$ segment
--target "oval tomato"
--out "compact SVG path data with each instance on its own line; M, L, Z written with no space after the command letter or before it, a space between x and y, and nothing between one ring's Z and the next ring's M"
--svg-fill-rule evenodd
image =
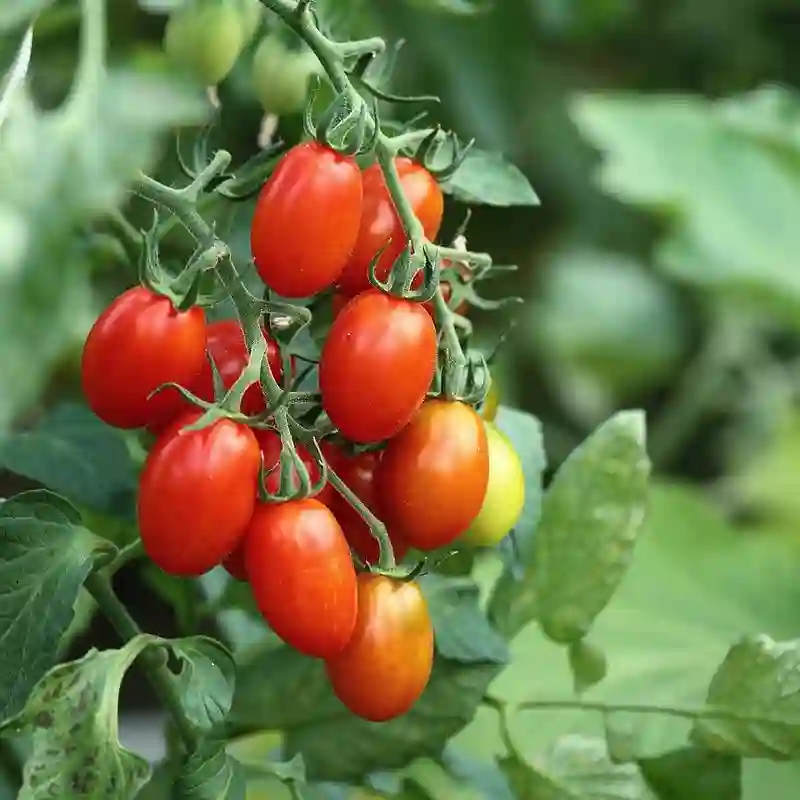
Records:
M332 298L332 314L334 320L351 299L352 298L339 291L333 293ZM445 302L449 301L452 291L451 285L443 281L441 284L442 292ZM422 305L434 321L436 319L433 301L427 301ZM461 314L465 313L467 306L467 302L461 302L455 312Z
M422 694L430 678L434 653L433 629L426 602L417 583L397 581L382 575L363 573L358 576L358 614L355 629L350 641L341 653L326 662L326 668L334 693L351 712L369 721L382 722L407 713Z
M525 479L522 464L517 453L509 439L492 423L486 423L489 458L489 482L480 512L472 522L467 532L459 538L462 543L479 547L490 547L495 545L511 531L518 521L525 503Z
M233 578L240 581L247 581L247 576L246 567L244 557L244 551L243 542L240 542L227 558L223 560L222 565Z
M437 347L437 333L431 318L419 304L371 290L352 299L333 322L322 350L319 369L319 382L323 406L332 422L346 438L356 442L374 442L389 438L402 429L423 401L435 374Z
M207 330L204 310L196 306L184 312L176 310L170 300L143 287L135 287L123 293L106 308L90 331L83 349L81 371L83 390L90 408L102 421L119 428L138 428L156 420L171 418L180 408L181 399L177 392L162 391L148 399L149 395L162 384L172 382L187 386L197 377L204 365Z
M327 288L338 279L351 252L357 236L362 205L362 180L360 170L354 158L342 155L315 141L295 145L282 159L262 189L257 201L251 228L251 251L258 272L264 283L279 295L289 299L311 296Z
M381 452L366 452L355 455L346 454L329 446L324 452L329 465L370 511L380 518L379 500L375 483L375 472L381 459ZM368 525L354 507L342 496L331 487L332 493L329 505L337 519L352 550L367 564L378 564L380 552L378 543L371 533ZM408 546L389 530L396 560L402 559L408 550Z
M364 200L357 240L339 280L339 285L344 295L353 296L370 288L369 271L371 262L382 248L386 247L376 266L376 274L382 280L386 280L390 269L407 245L406 233L387 188L380 165L376 163L365 169L363 178ZM444 207L443 194L435 179L425 167L409 158L399 157L395 162L403 190L428 239L433 240L438 234L442 220ZM415 285L419 285L422 277L418 274Z
M329 658L342 651L353 634L358 606L356 575L348 546L338 522L327 507L314 498L260 505L255 512L246 532L244 547L246 570L256 603L269 626L280 638L300 652L313 657Z
M252 81L254 93L265 113L280 116L297 113L303 110L308 94L310 79L320 68L319 61L310 50L292 50L286 46L278 35L273 34L265 37L259 44L253 57L252 66Z
M190 412L177 420L160 438L147 457L140 479L138 499L138 522L144 549L153 562L164 571L173 575L196 576L205 573L228 557L240 541L255 509L261 458L257 441L249 428L226 419L219 420L200 430L188 431L182 429L202 416L200 412Z
M377 476L384 521L411 546L425 551L447 546L467 529L480 510L486 493L489 476L488 442L484 422L471 407L460 402L437 399L427 401L403 430L389 442L384 452Z

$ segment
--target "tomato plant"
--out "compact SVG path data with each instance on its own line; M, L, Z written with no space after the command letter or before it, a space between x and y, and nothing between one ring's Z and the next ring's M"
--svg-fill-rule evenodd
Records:
M166 390L152 395L159 386L171 382L187 386L194 381L203 368L207 334L205 315L201 308L194 307L184 312L176 310L169 299L143 287L136 287L127 291L114 300L95 322L84 345L81 367L83 391L90 408L105 422L118 428L138 428L173 416L180 409L181 399L177 393Z
M352 636L358 607L356 575L344 535L332 512L318 500L307 499L260 505L254 514L245 534L244 555L246 571L257 605L271 629L287 643L304 654L321 658L329 658L342 651Z
M480 510L486 493L489 477L489 456L485 424L471 407L459 402L439 400L427 400L403 430L388 443L377 473L377 480L385 522L408 544L421 550L433 550L450 544L468 528Z
M437 346L437 334L431 318L418 304L370 290L353 299L338 315L329 332L321 353L319 379L323 407L332 421L347 438L357 442L375 442L391 437L407 423L422 402L434 376Z
M352 250L357 237L363 197L361 172L354 158L341 154L314 141L294 146L283 158L259 194L251 227L251 251L259 275L267 286L283 297L300 298L313 295L332 285L339 277Z
M326 670L335 694L353 714L374 722L381 722L406 714L422 694L428 682L432 670L434 640L433 629L427 605L418 585L414 582L401 582L384 576L365 573L358 576L358 613L354 632L347 646L336 657L326 660Z

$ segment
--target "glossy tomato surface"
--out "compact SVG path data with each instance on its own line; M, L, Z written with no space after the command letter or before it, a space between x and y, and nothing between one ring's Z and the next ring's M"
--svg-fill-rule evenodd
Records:
M388 191L381 168L376 162L364 171L364 200L357 240L339 280L339 286L344 295L353 296L370 288L369 277L370 264L382 248L386 247L376 266L376 275L382 280L386 280L390 269L407 245L406 234ZM442 220L444 205L442 192L436 181L424 166L406 157L399 157L395 161L403 190L428 239L433 240L438 234ZM418 275L417 286L421 279Z
M381 458L381 452L366 452L355 455L346 454L340 450L326 447L324 453L329 465L372 513L380 518L380 507L375 480L375 473ZM378 564L380 552L378 543L371 533L369 527L357 510L342 496L333 489L329 505L340 524L350 546L361 560L369 564ZM395 558L400 561L409 549L407 545L389 530L389 535L392 542Z
M307 297L324 290L339 278L356 241L362 208L362 176L356 161L316 142L307 142L293 147L282 159L262 189L257 201L251 228L251 251L258 273L265 284L278 294L287 298Z
M244 546L246 570L256 603L267 623L280 638L300 652L313 657L329 658L342 651L351 637L355 626L358 605L356 575L348 546L338 522L326 506L314 498L259 505L247 529Z
M181 399L178 393L165 390L148 399L149 395L162 384L172 382L189 387L203 368L207 336L206 318L203 309L194 307L184 312L177 311L170 300L143 287L135 287L125 292L113 301L100 316L90 331L83 349L81 371L83 390L90 408L103 421L115 427L129 429L143 427L153 421L172 417L180 407Z
M448 545L467 529L480 510L487 490L489 475L489 458L487 437L484 422L470 406L459 402L438 399L427 401L403 430L389 442L384 452L377 475L384 521L411 546L427 551Z
M358 616L353 636L344 650L326 663L327 673L335 694L351 712L369 721L381 722L406 714L423 693L431 674L434 651L433 629L426 602L416 582L401 582L385 576L363 573L358 576Z
M525 479L521 460L509 439L493 423L486 423L487 438L489 451L489 482L481 509L466 532L459 540L463 543L478 547L490 547L495 545L509 533L517 523L524 507L525 499Z
M321 353L319 379L323 407L343 436L355 442L377 442L394 436L412 417L423 401L435 374L437 347L437 333L431 318L419 304L371 290L352 299L334 320Z
M181 576L196 576L206 572L226 559L239 543L256 506L260 458L258 443L248 427L223 418L198 431L183 430L185 426L197 421L199 412L188 412L166 430L147 457L140 479L138 502L138 522L144 549L155 564L168 573Z

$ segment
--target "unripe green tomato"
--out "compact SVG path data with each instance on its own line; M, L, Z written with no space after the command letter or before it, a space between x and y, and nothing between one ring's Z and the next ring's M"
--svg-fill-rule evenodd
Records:
M310 78L319 70L319 64L314 54L309 51L298 51L289 49L276 35L269 35L262 40L253 56L252 71L253 91L265 114L273 114L279 116L301 112L307 100Z
M168 57L178 66L207 86L216 86L228 75L246 43L244 27L239 10L227 0L194 0L187 5L181 7L171 14L166 25L164 37L164 49Z
M264 5L258 0L238 0L240 17L245 43L250 41L258 30L263 16Z
M510 440L492 422L485 422L489 457L489 481L481 510L473 521L468 531L459 538L461 544L477 547L490 547L495 545L511 531L518 521L525 503L525 480L521 461Z

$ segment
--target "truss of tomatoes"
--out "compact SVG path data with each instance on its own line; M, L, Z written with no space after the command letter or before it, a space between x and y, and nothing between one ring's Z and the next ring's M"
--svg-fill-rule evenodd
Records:
M369 571L357 572L350 550L369 565L378 562L378 545L359 513L328 484L314 497L276 502L259 501L260 477L278 464L282 445L278 433L222 418L198 430L185 429L203 414L173 388L152 393L164 383L177 383L210 403L215 394L208 352L226 389L231 387L248 362L248 353L238 321L208 323L201 307L179 312L168 298L139 286L118 297L97 320L86 341L82 363L83 387L91 409L107 423L120 428L148 427L158 437L146 460L139 485L138 520L144 550L157 566L175 576L198 576L222 563L235 578L248 581L263 617L275 633L302 653L325 660L333 691L353 713L376 722L406 713L421 695L430 677L434 652L431 620L419 584ZM374 290L369 281L370 262L385 247L375 270L383 280L405 245L404 231L377 165L362 171L354 159L312 141L290 149L261 191L252 224L251 249L257 271L266 285L285 298L308 297L335 286L337 311L320 356L319 383L323 408L344 439L357 443L384 443L383 448L351 455L331 440L320 445L328 464L372 512L385 522L398 559L412 547L423 552L449 546L469 530L491 493L489 424L472 407L458 401L425 399L436 370L437 334L430 307ZM396 159L402 186L429 240L437 236L444 211L441 190L427 169L410 159ZM521 469L505 456L520 490L502 496L509 530L519 515L524 497ZM244 395L241 409L250 416L266 410L260 387L255 383ZM278 382L283 368L279 346L267 336L267 361ZM298 449L313 482L319 482L319 466L300 445ZM265 488L273 495L279 490L278 470L266 473ZM478 544L501 537L477 532Z

